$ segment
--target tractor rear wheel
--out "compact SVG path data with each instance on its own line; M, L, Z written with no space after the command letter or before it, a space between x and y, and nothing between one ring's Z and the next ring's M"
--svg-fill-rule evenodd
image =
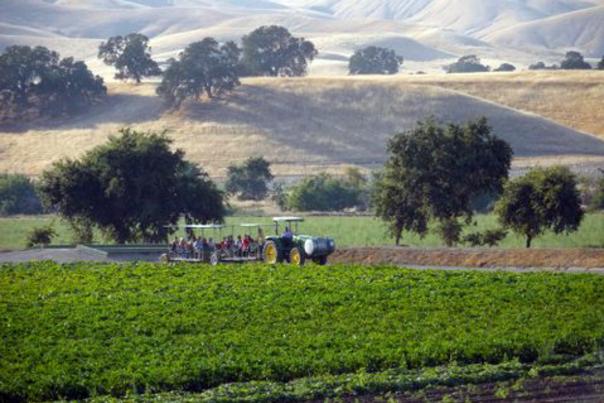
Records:
M283 262L283 258L282 251L280 251L277 245L274 241L267 241L263 248L263 258L264 262L270 264L274 264Z
M290 252L289 256L289 260L292 265L299 266L303 266L305 262L305 255L303 251L298 247L293 247Z

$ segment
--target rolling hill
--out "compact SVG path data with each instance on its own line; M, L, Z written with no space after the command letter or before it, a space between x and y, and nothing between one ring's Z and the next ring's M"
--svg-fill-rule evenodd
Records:
M601 23L604 3L600 0L501 0L487 2L480 0L201 0L4 0L0 4L0 48L13 44L44 45L59 51L63 55L84 59L98 73L111 80L112 72L96 60L96 49L101 41L112 35L140 32L150 37L155 57L161 61L175 55L188 44L209 35L221 40L236 40L260 25L282 24L296 34L307 37L316 43L320 52L311 75L345 74L347 58L358 48L370 45L393 47L408 60L404 70L442 71L442 66L465 54L478 54L493 66L504 61L526 66L538 60L557 63L567 49L576 49L598 59L604 51Z
M155 84L132 85L116 84L110 86L110 100L83 115L59 122L41 122L0 130L0 170L38 175L54 161L64 157L74 157L102 142L121 127L128 126L143 130L166 130L177 146L184 150L188 158L200 164L215 177L222 177L228 165L254 155L262 155L272 161L276 175L289 176L328 171L340 171L343 167L352 165L368 168L380 167L386 157L385 150L387 139L393 134L413 127L418 120L433 116L442 121L462 121L488 116L496 134L510 142L514 150L517 163L527 164L563 161L574 164L604 163L604 141L537 115L498 104L477 96L481 87L477 82L464 83L464 77L439 83L428 76L402 76L397 79L371 76L361 78L246 79L243 85L226 98L210 102L189 102L179 111L167 110L159 98L154 95ZM508 80L510 92L519 91L523 88L512 84L519 80L539 82L540 75L527 74L524 78L517 76ZM600 83L599 101L604 100L604 76L595 72L592 81ZM546 93L548 77L544 75L542 86L534 85L534 94ZM464 91L464 87L475 89L476 96ZM501 74L499 86L503 88L506 78ZM517 101L511 94L511 104ZM566 102L567 110L572 103Z

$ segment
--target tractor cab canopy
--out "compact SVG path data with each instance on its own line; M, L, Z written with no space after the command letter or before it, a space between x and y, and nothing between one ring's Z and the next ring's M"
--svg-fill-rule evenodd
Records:
M275 224L275 234L279 236L280 230L280 226L281 224L288 228L292 231L297 234L299 227L298 228L299 223L304 221L304 217L288 216L282 217L273 217L273 221Z

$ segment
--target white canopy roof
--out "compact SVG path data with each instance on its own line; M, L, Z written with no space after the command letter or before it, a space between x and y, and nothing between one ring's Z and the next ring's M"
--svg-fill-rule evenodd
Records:
M304 221L304 218L302 217L289 216L285 216L283 217L274 217L273 220L275 222L300 222Z
M220 229L224 228L224 225L214 224L203 225L201 224L193 224L189 225L185 225L184 228L191 229Z

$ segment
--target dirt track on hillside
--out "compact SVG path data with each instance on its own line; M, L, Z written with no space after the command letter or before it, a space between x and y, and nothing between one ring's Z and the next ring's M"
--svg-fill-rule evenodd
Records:
M397 265L438 266L478 268L492 268L503 267L526 268L554 268L558 269L571 268L604 268L604 249L459 249L437 248L433 249L423 248L386 247L376 248L365 247L367 248L347 248L336 251L330 258L330 263L387 264Z

